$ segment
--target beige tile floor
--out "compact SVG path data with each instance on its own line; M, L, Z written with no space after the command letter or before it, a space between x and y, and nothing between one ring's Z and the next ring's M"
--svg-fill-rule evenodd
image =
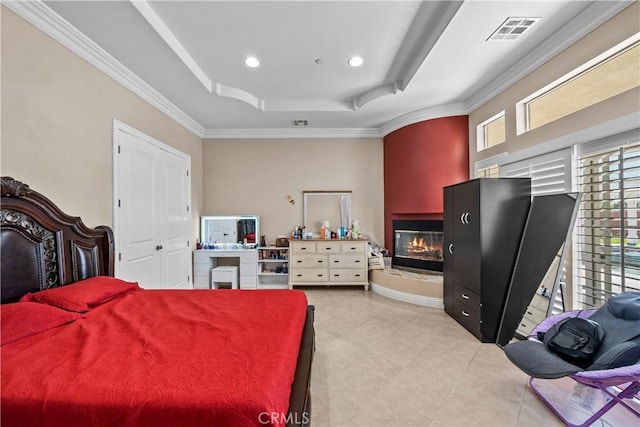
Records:
M500 348L494 344L481 343L441 310L422 307L400 302L360 289L329 288L305 289L310 303L316 305L315 324L317 345L312 372L312 426L558 426L563 425L528 388L526 375L509 362Z

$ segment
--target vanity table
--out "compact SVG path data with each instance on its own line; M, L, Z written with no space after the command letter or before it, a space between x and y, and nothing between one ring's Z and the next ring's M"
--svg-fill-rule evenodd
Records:
M239 269L239 285L240 289L257 289L257 271L256 267L258 259L258 253L256 249L199 249L194 251L194 289L209 289L211 286L211 269L222 263L221 259L225 259L224 265L238 265Z

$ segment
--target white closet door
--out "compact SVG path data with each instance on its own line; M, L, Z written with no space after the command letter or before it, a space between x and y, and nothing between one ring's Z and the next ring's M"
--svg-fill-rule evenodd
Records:
M189 251L188 237L189 233L189 214L188 210L190 185L188 174L190 159L165 150L162 143L151 141L146 137L127 130L116 129L116 141L119 147L117 155L117 172L116 243L118 250L118 262L117 275L125 280L136 281L144 288L166 289L171 288L186 288L190 286Z

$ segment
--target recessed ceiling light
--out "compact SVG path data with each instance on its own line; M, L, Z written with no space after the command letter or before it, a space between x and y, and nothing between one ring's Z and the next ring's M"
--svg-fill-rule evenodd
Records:
M247 57L244 61L245 65L251 68L255 68L259 67L260 63L258 59L256 57L250 56L251 57Z
M351 57L348 61L348 64L353 67L358 67L362 65L364 61L363 60L362 58L358 56L353 56L355 57Z

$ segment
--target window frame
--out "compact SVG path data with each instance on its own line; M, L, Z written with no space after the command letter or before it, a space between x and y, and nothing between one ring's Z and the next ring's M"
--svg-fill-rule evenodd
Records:
M531 131L529 124L529 113L528 104L538 98L554 90L612 58L640 41L640 33L637 33L632 36L619 43L606 51L569 72L516 103L515 107L516 111L516 135L518 136ZM560 118L557 118L548 123L552 123ZM597 105L601 101L591 105Z

